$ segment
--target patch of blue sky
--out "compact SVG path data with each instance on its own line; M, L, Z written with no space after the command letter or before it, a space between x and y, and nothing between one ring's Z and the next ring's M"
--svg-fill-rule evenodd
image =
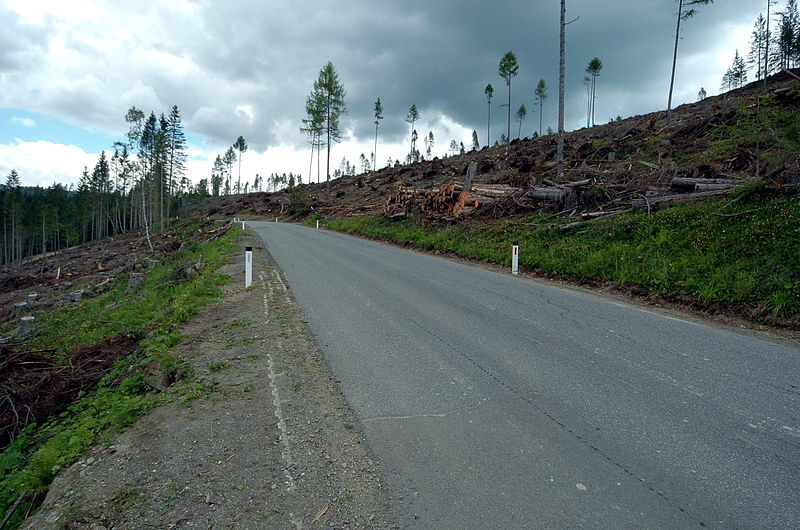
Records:
M109 150L113 148L113 143L122 139L104 133L73 125L55 117L14 108L0 108L0 144L13 144L16 138L25 142L46 141L58 144L75 145L90 153L98 153L102 150Z

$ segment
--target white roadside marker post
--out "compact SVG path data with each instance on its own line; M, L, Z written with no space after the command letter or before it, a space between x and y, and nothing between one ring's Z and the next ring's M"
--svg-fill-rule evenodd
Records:
M319 229L319 221L317 218L316 223L316 228Z
M275 223L278 223L278 217L275 218Z
M252 247L247 246L245 250L245 288L249 288L252 283Z
M519 271L519 243L515 242L512 245L512 274L517 275Z
M242 230L245 230L245 221L243 220L241 221L242 225Z

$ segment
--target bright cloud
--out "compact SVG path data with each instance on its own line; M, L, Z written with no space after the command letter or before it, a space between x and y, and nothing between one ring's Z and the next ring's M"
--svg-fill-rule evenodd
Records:
M11 116L11 122L20 124L21 126L32 128L36 126L35 120L25 117Z
M100 154L88 153L78 146L58 144L46 141L25 142L15 139L13 144L0 144L0 175L4 180L13 168L19 173L21 185L26 186L38 186L47 187L55 183L69 184L77 183L84 167L93 168Z

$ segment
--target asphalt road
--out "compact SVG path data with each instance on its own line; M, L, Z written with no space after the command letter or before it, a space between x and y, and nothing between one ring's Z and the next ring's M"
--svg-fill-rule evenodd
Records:
M800 528L800 350L769 339L686 321L560 287L326 231L286 224L250 222L283 272L341 388L359 419L381 466L401 526L416 528L688 528L693 527Z

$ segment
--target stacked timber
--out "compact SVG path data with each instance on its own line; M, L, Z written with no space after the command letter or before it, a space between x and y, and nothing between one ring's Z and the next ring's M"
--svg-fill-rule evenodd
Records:
M417 210L430 215L444 214L459 217L466 215L480 207L497 203L501 199L519 190L514 187L503 184L472 184L470 191L465 191L463 183L449 182L433 188L421 188L410 186L399 186L395 195L389 197L384 207L384 213L391 219L397 219L405 217L409 212Z

